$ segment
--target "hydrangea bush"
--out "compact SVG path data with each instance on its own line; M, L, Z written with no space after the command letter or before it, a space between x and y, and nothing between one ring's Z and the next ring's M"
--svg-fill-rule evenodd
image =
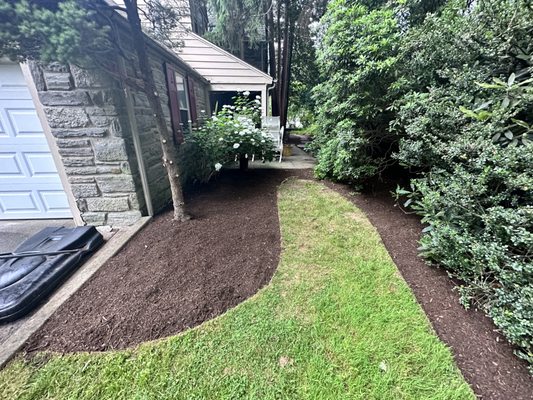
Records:
M259 95L254 99L250 99L249 92L245 92L234 97L234 105L226 105L212 116L202 118L198 127L190 128L190 134L186 135L186 140L179 148L179 159L183 169L182 181L186 183L207 182L224 166L239 161L241 168L246 168L250 159L270 161L274 158L274 144L271 135L260 128L261 116L260 106L261 102Z

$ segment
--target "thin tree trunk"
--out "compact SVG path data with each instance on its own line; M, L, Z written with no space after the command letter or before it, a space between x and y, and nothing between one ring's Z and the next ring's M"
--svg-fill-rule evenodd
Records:
M266 25L267 41L269 56L269 62L270 76L277 82L278 77L277 72L277 68L275 46L274 12L273 10L274 8L273 0L271 0L269 8L266 10ZM279 116L278 89L278 85L276 82L274 88L272 91L272 116Z
M127 12L128 21L131 28L132 40L138 59L139 66L144 82L145 93L154 115L157 129L159 133L164 165L167 171L170 184L171 191L174 210L174 219L180 221L186 220L190 218L185 209L184 199L180 179L180 170L177 163L176 154L165 119L162 107L155 83L145 42L137 7L137 0L124 0Z
M281 61L282 39L281 14L281 8L282 0L277 0L278 4L277 5L277 47L276 70L276 75L278 79L276 86L275 93L277 100L277 105L278 111L277 115L279 115L279 106L281 102L281 92L280 88L281 72Z
M284 59L283 74L283 80L282 78L283 86L282 90L283 92L283 97L284 103L279 107L281 108L280 113L283 117L279 119L282 126L286 126L288 115L289 95L291 75L291 68L290 68L292 59L294 38L295 26L294 21L291 21L288 34L287 41L286 55ZM284 137L288 140L289 134Z
M285 0L285 13L283 35L284 33L282 57L280 60L281 72L279 81L280 89L279 87L280 95L279 100L280 122L280 126L285 126L287 118L286 113L288 102L286 90L287 88L287 83L289 63L288 61L289 57L290 35L290 15L289 0Z

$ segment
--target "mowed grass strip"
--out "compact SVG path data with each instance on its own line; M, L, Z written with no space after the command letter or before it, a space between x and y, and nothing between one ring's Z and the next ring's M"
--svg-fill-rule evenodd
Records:
M364 399L475 399L473 394L455 365L450 352L433 332L426 317L398 272L375 231L361 212L340 196L318 183L300 180L289 180L280 187L279 206L283 245L281 264L271 283L256 295L220 317L179 335L123 351L93 354L81 353L61 356L42 352L29 362L19 357L0 373L0 398L5 399Z

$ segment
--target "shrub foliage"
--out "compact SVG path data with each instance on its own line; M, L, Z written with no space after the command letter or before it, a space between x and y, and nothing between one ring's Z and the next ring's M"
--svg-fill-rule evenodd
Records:
M430 261L442 265L462 281L460 288L464 305L475 303L483 307L511 342L519 347L518 354L533 363L533 59L533 8L528 0L442 1L406 1L334 0L322 21L324 34L318 46L319 59L325 82L315 89L320 127L314 146L319 160L316 175L359 184L396 162L411 172L411 188L398 190L396 195L408 197L406 204L420 214L428 226L421 241L421 254Z
M233 98L235 105L224 107L210 118L204 115L198 127L191 127L184 143L180 146L178 158L183 171L182 180L189 184L208 182L222 167L238 160L242 157L249 158L254 157L259 160L270 161L274 158L274 146L272 136L258 127L261 121L260 98L250 99L249 93L245 92Z

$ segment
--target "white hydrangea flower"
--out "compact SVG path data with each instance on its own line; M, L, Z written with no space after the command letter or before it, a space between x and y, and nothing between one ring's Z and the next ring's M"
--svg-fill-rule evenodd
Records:
M238 143L234 143L233 148L236 149L240 147L240 144Z
M245 91L244 93L243 91L243 95L247 97L251 94L250 93L249 91Z
M259 100L261 99L261 96L259 95L258 94L255 98Z
M241 136L243 136L247 133L244 131L243 131L239 132L240 137Z
M223 137L221 137L220 136L219 141L223 141Z
M215 170L218 171L222 168L222 164L220 163L216 163L215 166Z
M261 139L261 143L265 143L265 142L264 138L262 141Z

